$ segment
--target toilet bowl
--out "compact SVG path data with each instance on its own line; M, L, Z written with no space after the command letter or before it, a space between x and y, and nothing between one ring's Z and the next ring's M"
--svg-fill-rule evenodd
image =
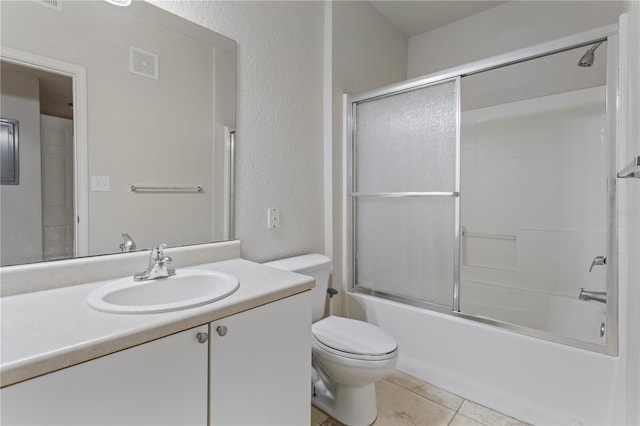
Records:
M390 374L396 366L398 355L398 348L395 339L385 331L370 323L334 316L323 317L331 263L327 257L317 254L312 254L266 263L266 265L312 276L316 281L316 287L312 290L313 312L312 337L312 365L311 380L312 404L324 411L337 420L349 426L371 425L377 417L375 382Z
M376 326L365 322L333 316L330 316L312 324L312 365L326 374L323 384L331 387L329 393L319 393L316 389L316 394L311 402L341 422L348 425L369 425L374 422L377 416L375 382L389 375L396 366L398 354L397 344L391 336Z

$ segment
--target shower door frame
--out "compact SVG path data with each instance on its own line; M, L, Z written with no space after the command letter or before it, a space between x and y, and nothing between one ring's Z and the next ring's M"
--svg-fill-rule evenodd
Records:
M605 141L608 153L607 190L609 212L618 212L616 175L617 160L618 56L618 25L614 24L492 57L356 95L346 95L346 142L345 212L346 219L345 242L345 268L349 292L361 293L431 310L508 330L525 335L613 356L618 355L618 220L615 214L607 214L607 241L608 247L606 322L605 345L598 344L545 331L460 312L460 129L461 125L460 78L546 56L579 47L589 46L598 41L607 41L606 106L605 120L606 126ZM359 103L382 98L456 79L458 80L456 168L455 189L453 193L429 193L358 194L356 184L356 159L354 155L355 137L355 110ZM356 272L357 234L356 203L361 196L396 197L454 196L455 200L454 259L454 272L452 293L453 301L452 308L445 306L374 290L358 287L355 282Z
M357 231L356 209L355 205L357 198L454 198L454 226L453 233L454 237L453 264L453 294L452 307L392 294L375 290L363 289L358 289L368 294L412 304L442 312L459 311L460 267L460 131L461 125L460 102L460 75L446 79L420 84L381 95L354 101L351 105L351 109L348 120L350 132L353 136L352 143L348 145L348 158L351 158L349 176L350 180L349 185L352 201L349 206L350 210L349 216L352 220L350 225L353 230L351 245L355 249L351 251L352 265L356 264L356 239ZM420 192L385 192L367 193L357 192L356 165L356 158L353 154L353 148L355 144L355 113L356 105L361 102L375 100L449 82L455 82L456 112L456 131L454 175L454 186L453 191L440 192L436 191ZM351 282L355 288L355 267L354 265Z

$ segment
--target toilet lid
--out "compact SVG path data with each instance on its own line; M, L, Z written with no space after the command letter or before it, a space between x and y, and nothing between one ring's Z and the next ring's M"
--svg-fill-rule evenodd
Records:
M335 316L331 316L312 324L312 334L321 343L329 347L342 352L361 355L381 355L388 354L396 350L397 346L395 339L377 326L364 322Z

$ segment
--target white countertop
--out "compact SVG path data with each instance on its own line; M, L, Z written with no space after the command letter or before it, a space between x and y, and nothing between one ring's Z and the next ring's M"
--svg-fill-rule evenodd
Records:
M103 313L94 310L86 304L87 294L108 281L103 281L23 294L0 298L1 331L0 374L2 387L83 362L194 327L311 289L315 285L310 277L267 267L260 264L237 258L208 264L189 266L188 269L205 269L226 272L236 276L240 283L239 289L227 298L200 307L165 313L132 315Z

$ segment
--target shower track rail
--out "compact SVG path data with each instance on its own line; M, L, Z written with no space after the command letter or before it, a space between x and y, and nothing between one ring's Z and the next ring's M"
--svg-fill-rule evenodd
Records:
M517 237L514 235L496 234L482 233L470 232L463 230L461 235L464 237L475 238L496 239L501 240L516 241Z

